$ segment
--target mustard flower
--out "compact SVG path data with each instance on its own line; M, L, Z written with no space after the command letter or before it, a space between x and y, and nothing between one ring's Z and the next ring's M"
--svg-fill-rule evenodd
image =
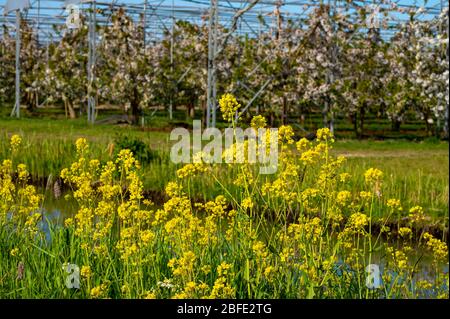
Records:
M100 285L95 287L91 289L90 294L91 298L96 299L104 297L107 289L107 285L106 284L102 284Z
M153 292L147 292L144 298L145 299L156 299L156 294Z
M287 125L283 125L278 128L278 135L279 141L280 143L293 144L294 142L293 138L295 134L291 126Z
M350 174L345 172L346 173L343 173L339 174L339 180L341 183L345 183L350 180L351 176Z
M86 278L90 278L92 274L92 271L90 266L87 266L85 265L81 267L80 273L82 277Z
M374 168L369 168L364 174L366 183L372 184L373 183L380 183L383 177L383 173L381 170Z
M241 205L244 210L253 208L254 204L251 198L249 197L242 199Z
M319 142L323 141L327 141L334 142L333 136L329 128L320 128L322 129L318 129L316 134L317 138L318 143Z
M311 147L311 143L308 139L304 138L302 138L296 143L296 147L299 152L303 152L310 148Z
M89 147L89 146L86 139L84 138L81 138L77 139L75 144L76 144L77 153L80 155L84 154L88 151Z
M169 182L166 186L165 190L167 195L170 197L174 197L182 195L182 186L178 184L175 182Z
M440 262L438 261L444 262L444 261L448 262L448 248L446 243L434 237L430 234L427 231L423 236L423 237L426 242L427 247L432 251L436 262Z
M256 115L258 116L254 116L251 121L251 124L250 124L252 128L257 129L266 127L267 123L266 119L265 117L261 115Z
M408 227L401 227L398 232L400 236L400 237L407 238L411 238L412 236L412 230Z
M394 210L400 211L399 212L403 210L401 203L399 199L388 199L386 205Z
M29 174L26 168L26 165L24 164L18 164L17 168L18 176L19 180L24 181L26 181L28 178Z
M14 248L10 251L10 255L14 257L15 257L20 255L20 251L19 248Z
M351 200L352 195L351 194L349 191L341 191L337 193L336 201L337 203L342 206L346 206Z
M17 152L18 149L22 141L22 139L19 135L15 134L14 136L13 134L10 140L10 147L12 152Z
M425 220L425 216L423 208L420 206L413 206L409 211L409 216L408 216L413 223L419 223Z
M368 225L369 221L370 220L368 216L362 213L358 212L351 215L348 222L349 222L349 225L355 228L363 228Z
M220 111L221 109L222 115L224 120L228 122L232 122L235 116L236 111L240 108L240 105L232 94L224 94L219 101Z

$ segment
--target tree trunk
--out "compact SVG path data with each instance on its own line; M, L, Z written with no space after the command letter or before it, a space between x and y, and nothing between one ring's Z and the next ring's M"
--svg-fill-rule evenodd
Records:
M270 123L270 127L273 127L274 125L275 117L273 112L271 110L270 115L269 121Z
M137 104L135 100L134 99L131 103L131 122L133 125L137 125L138 124L140 112L139 111L139 105Z
M304 126L305 122L305 115L302 113L300 116L300 117L299 121L302 126Z
M443 138L446 140L450 139L449 138L449 106L447 103L444 117L444 121L443 134L444 132Z
M36 109L37 106L36 103L35 93L33 92L27 92L25 95L25 103L29 112L34 113Z
M328 127L329 123L328 122L328 102L327 100L324 104L324 106L322 110L323 122L323 128Z
M335 124L334 113L335 112L331 111L330 116L329 127L331 134L335 135L334 134L335 128Z
M358 113L356 112L351 114L350 115L350 120L353 125L353 126L355 137L358 137L358 118L357 120Z
M283 96L283 104L282 108L281 121L282 125L286 125L287 123L287 100L285 96Z
M397 118L393 118L391 122L391 125L392 131L397 132L399 132L400 131L401 121L400 122Z
M131 121L133 125L138 125L139 123L140 110L139 103L137 87L135 85L133 89L133 94L130 102L131 112Z
M365 107L364 107L360 110L359 121L359 127L358 138L361 139L363 138L364 132L364 124L365 110L364 112Z
M428 137L432 136L432 126L428 121L428 116L425 116L426 133L427 138Z
M202 98L200 102L201 106L202 114L202 125L205 126L206 126L207 122L207 106L206 99L204 98Z
M187 107L187 118L192 118L190 119L194 118L195 113L195 109L194 104L193 102L189 102L186 107Z
M62 98L63 100L65 109L66 119L68 115L70 119L74 119L76 118L76 114L72 104L69 100L64 94Z
M72 103L71 101L68 101L67 105L70 119L74 119L76 118L76 114Z

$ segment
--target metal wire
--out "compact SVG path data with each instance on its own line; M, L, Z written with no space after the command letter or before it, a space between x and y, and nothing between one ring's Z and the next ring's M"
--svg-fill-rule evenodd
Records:
M118 0L104 1L96 1L97 8L100 13L97 18L97 24L102 25L110 24L110 17L112 9L123 8L135 19L145 15L146 24L145 29L146 37L153 40L161 39L165 33L170 33L172 22L182 20L200 24L207 22L210 4L210 0L176 0L172 6L172 0ZM255 7L244 15L237 31L241 35L255 35L258 31L268 31L268 27L260 25L262 17L269 26L272 22L274 10L277 4L281 4L280 10L283 21L292 20L306 22L309 13L315 8L326 1L312 0L261 0ZM433 0L426 2L422 0L413 1L409 0L355 0L350 3L346 1L336 1L336 9L351 14L356 13L357 8L366 7L377 3L381 9L381 14L389 9L389 14L386 18L388 22L380 30L381 36L387 38L403 23L409 20L409 15L403 10L415 10L421 6L424 11L420 17L425 20L431 19L441 12L441 0ZM29 24L38 35L40 43L44 44L50 41L56 41L61 37L55 30L55 26L63 26L68 15L63 8L64 0L31 0L31 7L24 13L22 18ZM220 25L227 26L237 10L243 7L249 1L235 0L218 0L218 21ZM0 14L0 27L6 26L13 34L15 29L15 12L6 15ZM0 12L2 13L6 0L0 0ZM89 8L88 4L81 4L83 10Z

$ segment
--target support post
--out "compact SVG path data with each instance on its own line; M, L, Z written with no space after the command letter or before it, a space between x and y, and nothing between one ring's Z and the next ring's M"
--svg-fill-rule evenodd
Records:
M217 69L216 64L218 41L218 0L214 0L214 17L213 40L214 38L213 45L213 50L212 77L213 81L212 86L212 97L211 95L212 103L211 105L212 109L212 127L216 127L217 95Z
M447 102L446 101L444 117L443 135L444 139L448 140L449 138L449 103ZM442 33L444 29L447 34L446 37L448 40L448 26L449 28L448 21L448 14L447 16L447 22L445 26L440 25L441 33ZM448 66L449 60L449 47L447 44L447 48L445 52L445 56L447 64ZM442 15L443 7L443 0L441 0L440 3L440 11ZM448 89L448 84L446 87L446 92L443 93L448 96L449 92Z
M170 94L169 115L169 119L172 120L173 116L173 98L175 86L174 85L174 74L173 76L174 69L173 65L174 61L174 26L175 22L174 11L174 0L172 0L172 19L171 32L170 53L170 62L171 68L170 66L171 74L171 83Z
M16 42L15 65L15 104L11 114L11 116L15 116L14 115L18 118L20 118L20 58L21 38L21 34L20 30L21 20L20 10L16 10Z
M144 4L143 19L143 45L145 51L146 45L146 20L147 12L148 0L145 0Z
M96 103L92 88L94 81L94 73L93 69L95 65L95 41L96 37L95 33L96 21L96 4L94 0L90 4L89 22L88 29L88 86L87 90L88 104L88 110L87 114L89 123L94 124L95 120L95 115Z
M216 123L216 96L217 92L216 79L216 62L217 40L217 25L218 21L217 4L217 0L210 0L210 11L208 31L208 55L207 90L207 102L206 109L207 107L206 126L209 127L215 127Z

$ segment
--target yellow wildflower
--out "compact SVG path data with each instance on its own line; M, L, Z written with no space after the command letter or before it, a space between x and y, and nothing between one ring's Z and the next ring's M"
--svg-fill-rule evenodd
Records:
M91 270L90 266L88 266L84 265L84 267L83 265L80 271L81 276L85 278L90 278L92 274L92 270Z
M76 144L77 153L81 156L83 154L87 151L89 147L86 139L84 138L80 138L78 139L77 139L75 144Z
M107 289L107 285L106 284L102 284L100 285L95 287L91 289L90 294L91 298L96 299L104 297Z
M323 141L327 141L334 142L333 136L329 128L320 128L322 129L318 129L316 134L317 138L318 143L319 142Z
M352 195L351 194L349 191L341 191L337 193L336 201L337 203L342 206L346 206L351 200Z
M381 170L374 168L369 168L364 174L366 183L372 184L373 183L380 183L383 177L383 173Z
M222 115L224 120L230 122L234 119L236 112L240 107L240 105L232 94L224 94L219 101L220 111L221 109Z
M362 213L358 212L351 215L348 222L350 226L359 229L361 229L368 225L369 221L370 220L368 216Z
M242 199L241 205L244 210L253 208L254 204L251 198L249 197Z
M10 251L10 255L14 257L19 256L20 252L19 248L14 248Z
M18 149L22 141L22 139L19 135L15 134L14 136L13 134L10 140L10 147L12 152L16 152Z
M251 121L251 127L255 129L264 128L267 124L266 119L265 117L261 115L256 115L258 116L254 116Z
M425 220L425 216L423 208L420 206L413 206L409 211L409 216L410 220L414 223L419 223Z
M407 238L407 237L410 238L412 237L412 230L408 227L401 227L398 232L400 237Z
M278 134L279 142L282 143L293 144L294 142L293 138L295 134L291 126L287 125L281 125L278 130Z
M146 296L145 294L145 299L156 299L156 294L153 292L147 292Z
M386 205L394 210L401 211L403 210L401 203L399 199L388 199L387 203Z

